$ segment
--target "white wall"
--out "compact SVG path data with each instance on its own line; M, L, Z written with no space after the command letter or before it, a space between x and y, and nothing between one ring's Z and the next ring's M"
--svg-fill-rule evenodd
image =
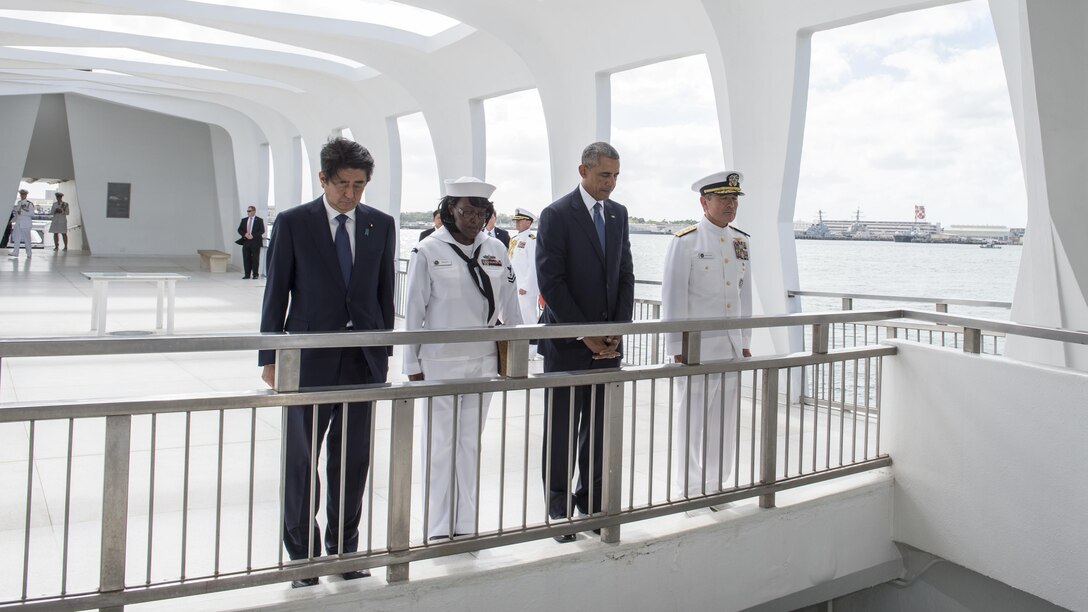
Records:
M19 183L22 177L27 157L27 153L35 124L41 96L0 96L0 127L4 135L3 146L0 146L0 210L6 223L12 205L18 198Z
M195 255L196 248L224 248L213 164L214 158L210 129L206 124L103 102L82 96L68 95L66 99L75 170L84 227L91 253L97 255ZM106 218L106 191L108 182L131 183L131 216L127 219Z
M895 578L901 568L898 553L890 539L892 481L886 470L779 495L781 507L762 511L753 502L712 516L676 517L688 529L632 525L623 527L623 541L616 545L599 545L582 538L576 544L530 544L520 553L501 550L480 552L477 561L465 554L430 562L430 572L414 568L410 582L392 585L376 580L347 585L327 582L311 589L279 591L282 602L275 602L276 592L220 594L212 600L220 609L277 610L343 610L445 612L518 609L527 612L563 610L744 610L756 606L768 610L789 610ZM792 599L796 594L810 595L809 599Z
M1084 527L1084 508L1088 507L1088 489L1080 472L1088 462L1088 401L1088 374L893 340L900 350L896 358L884 360L883 408L887 450L893 458L896 479L893 538L1070 609L1088 610L1088 593L1082 582L1088 571L1088 531Z

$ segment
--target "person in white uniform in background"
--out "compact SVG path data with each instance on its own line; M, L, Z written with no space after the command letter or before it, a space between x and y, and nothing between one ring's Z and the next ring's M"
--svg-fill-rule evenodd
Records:
M18 257L18 250L21 242L26 252L27 259L32 257L31 244L31 231L33 223L34 205L27 199L28 191L24 189L19 189L19 200L15 203L12 213L12 228L10 257Z
M743 176L734 170L713 174L693 183L692 190L698 192L704 214L697 224L676 232L666 253L662 291L662 319L733 317L750 316L752 309L749 235L730 225L736 217ZM694 496L718 492L733 469L738 401L739 373L706 376L681 377L675 378L674 434L674 490L680 496ZM751 329L702 332L701 343L701 361L750 357ZM681 362L682 333L666 334L666 354Z
M408 268L405 329L439 329L492 326L500 320L509 326L522 323L518 306L515 277L503 243L480 230L495 208L488 199L496 188L471 176L445 181L446 195L439 204L442 226L417 245ZM482 430L492 393L457 395L455 408L454 396L434 397L430 414L423 413L420 446L429 486L426 527L427 537L431 540L474 533L477 518L476 479ZM497 353L495 341L405 346L403 371L411 381L497 377Z
M516 208L513 218L517 232L511 239L509 246L509 256L516 278L518 289L518 299L523 323L528 324L536 323L539 318L539 289L536 276L536 235L530 228L535 221L535 214L525 208Z

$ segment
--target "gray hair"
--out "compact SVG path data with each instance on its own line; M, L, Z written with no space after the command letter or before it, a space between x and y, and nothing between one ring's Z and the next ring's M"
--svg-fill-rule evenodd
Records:
M587 146L584 150L581 157L581 164L590 167L597 165L601 156L616 160L620 159L618 151L612 146L606 142L596 142Z

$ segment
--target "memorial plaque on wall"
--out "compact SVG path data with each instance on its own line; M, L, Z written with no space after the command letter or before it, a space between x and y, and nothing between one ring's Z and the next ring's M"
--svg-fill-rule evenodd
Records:
M131 183L108 183L107 198L107 218L130 218L130 201Z

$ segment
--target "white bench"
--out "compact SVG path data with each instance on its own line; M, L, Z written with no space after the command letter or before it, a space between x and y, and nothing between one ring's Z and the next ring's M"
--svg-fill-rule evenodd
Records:
M199 249L197 252L201 259L201 270L215 273L225 273L227 265L230 259L230 254L218 250L208 249Z
M155 282L158 287L156 329L163 329L164 300L166 305L167 334L172 334L174 329L175 289L176 281L188 279L188 276L175 273L139 273L117 272L82 272L84 276L93 282L92 312L91 331L97 331L98 335L105 335L109 282Z

